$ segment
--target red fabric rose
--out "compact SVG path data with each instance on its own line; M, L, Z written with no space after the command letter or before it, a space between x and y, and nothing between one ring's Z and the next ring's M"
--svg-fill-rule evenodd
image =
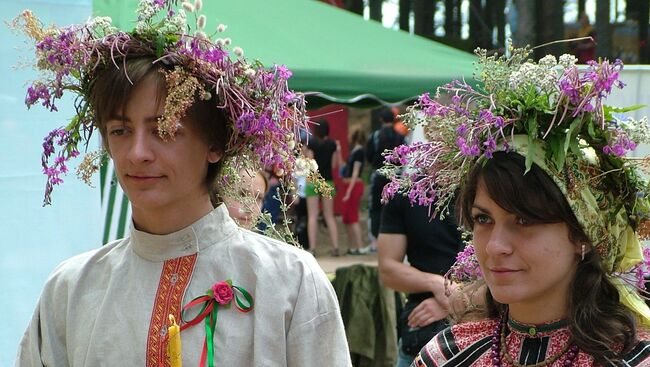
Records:
M229 304L233 298L233 291L231 285L225 281L223 281L214 284L211 288L213 292L213 296L218 303L222 305Z

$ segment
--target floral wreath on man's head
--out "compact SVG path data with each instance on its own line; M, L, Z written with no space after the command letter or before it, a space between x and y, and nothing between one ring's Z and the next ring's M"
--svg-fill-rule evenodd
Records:
M196 96L207 101L216 93L219 108L223 108L234 132L226 145L225 156L241 156L256 157L254 164L260 168L275 167L289 183L297 161L301 157L299 131L306 130L309 122L305 110L304 96L288 89L287 81L292 73L282 64L267 69L258 61L250 62L244 58L242 49L238 47L230 48L232 41L228 38L211 39L227 28L221 23L210 37L205 32L206 16L198 14L202 7L202 0L197 0L193 3L183 2L181 9L175 9L176 0L141 0L136 12L138 17L135 29L128 32L121 31L112 26L110 17L94 17L84 24L65 27L45 27L31 11L26 10L13 21L14 28L21 30L35 42L36 66L42 76L29 86L25 102L28 107L39 103L52 111L58 110L55 103L67 91L77 95L75 102L76 114L67 126L56 129L46 136L43 143L42 167L47 177L44 205L50 204L53 187L63 182L62 176L68 172L67 162L87 146L95 127L95 119L88 101L91 83L98 67L113 67L124 70L124 63L127 58L139 55L156 57L155 62L175 65L174 69L164 71L168 87L164 115L158 120L159 133L163 139L173 139L178 120L183 117ZM90 152L79 166L78 175L89 184L92 174L102 163L102 153ZM195 27L187 23L187 13L194 15Z
M526 172L536 163L553 179L565 196L577 218L603 260L602 265L606 272L629 280L624 274L637 274L640 286L650 266L644 259L638 236L650 217L650 189L639 171L650 167L650 158L632 158L624 156L639 144L650 142L650 132L647 118L622 120L618 115L641 107L618 108L605 105L602 100L616 87L621 88L625 85L617 78L624 65L619 61L589 62L585 68L579 68L573 55L546 56L537 63L529 60L530 48L510 48L510 56L488 55L485 50L477 49L477 85L458 80L438 88L435 98L425 93L406 112L404 122L411 128L423 124L427 141L399 147L385 154L386 164L382 172L392 180L385 188L383 194L385 200L398 193L406 193L412 203L431 206L433 214L445 214L455 194L474 167L487 161L497 150L514 151L525 156ZM456 265L450 273L455 280L471 280L481 276L472 247L460 254ZM585 195L594 199L586 202Z

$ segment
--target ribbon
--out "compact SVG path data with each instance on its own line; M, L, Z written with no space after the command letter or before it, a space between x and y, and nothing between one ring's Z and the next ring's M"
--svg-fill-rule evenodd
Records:
M253 308L254 303L253 298L244 288L232 285L231 280L226 281L217 283L203 295L195 298L183 307L181 313L181 320L183 324L180 328L181 331L196 325L203 321L206 335L204 340L201 358L200 367L205 367L207 362L207 367L214 367L214 349L213 340L216 333L218 311L220 306L226 308L230 306L232 300L234 299L235 308L242 313L249 313ZM185 312L196 306L201 306L197 316L190 320L186 321ZM226 287L226 283L231 292L224 297L216 292L217 287Z

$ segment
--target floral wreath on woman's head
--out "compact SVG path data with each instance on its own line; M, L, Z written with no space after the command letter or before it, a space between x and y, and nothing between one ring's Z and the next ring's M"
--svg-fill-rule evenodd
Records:
M75 102L76 114L67 126L53 130L43 141L42 169L47 176L44 205L50 204L53 187L63 182L61 176L69 171L65 164L87 146L96 125L96 118L89 103L91 83L98 68L113 67L124 70L126 59L132 56L152 56L157 59L153 62L176 65L173 69L164 71L167 87L164 114L158 120L159 135L164 139L173 139L178 120L185 116L187 109L196 101L194 95L203 100L210 100L213 94L217 95L215 108L223 108L233 133L231 139L226 144L224 157L256 157L245 166L275 167L289 183L297 161L301 158L299 131L306 129L309 122L305 110L304 95L288 90L287 81L292 74L285 66L277 65L267 69L258 61L249 62L245 59L241 47L229 49L232 41L228 38L211 39L226 29L221 23L211 37L205 34L206 17L198 13L202 6L201 0L197 0L193 3L183 2L180 10L175 8L176 0L141 0L137 10L137 26L127 33L112 27L110 17L94 17L84 24L58 28L53 26L45 28L31 11L26 10L13 21L13 26L22 31L35 42L36 67L41 73L41 77L29 86L25 102L28 107L39 103L52 111L58 110L55 103L67 91L77 95ZM76 173L89 184L91 175L101 166L102 153L93 152L87 155ZM187 13L194 15L195 26L187 23ZM231 167L235 173L241 167Z
M577 68L575 56L563 55L558 60L550 54L536 63L529 60L530 48L510 49L510 56L488 56L485 50L477 49L477 86L457 80L439 88L434 99L428 93L421 96L415 105L408 108L404 121L408 126L423 125L427 142L398 147L385 154L386 165L382 172L392 181L384 188L384 200L400 192L407 193L412 203L433 206L432 212L445 214L455 194L473 168L491 158L495 151L513 151L525 156L526 173L535 162L553 179L563 193L586 234L601 257L604 271L632 284L627 274L637 275L637 287L643 289L644 276L650 274L639 239L650 216L650 188L638 170L650 168L650 157L632 158L624 156L641 143L650 143L650 132L647 118L622 120L618 115L641 107L618 108L605 105L603 100L614 87L621 88L625 85L618 79L623 66L620 61L589 62L585 68ZM471 245L461 254L450 273L453 280L475 279L481 276ZM650 312L633 291L623 286L622 281L619 288L623 302L650 323Z

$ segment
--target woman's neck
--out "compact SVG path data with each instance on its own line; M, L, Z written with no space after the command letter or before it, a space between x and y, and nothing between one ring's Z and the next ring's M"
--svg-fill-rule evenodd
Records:
M533 307L528 305L516 304L511 304L508 308L509 317L514 320L520 323L536 325L540 325L566 318L568 313L568 308L565 304L561 307L557 307L557 305L542 305L541 307L537 305Z

